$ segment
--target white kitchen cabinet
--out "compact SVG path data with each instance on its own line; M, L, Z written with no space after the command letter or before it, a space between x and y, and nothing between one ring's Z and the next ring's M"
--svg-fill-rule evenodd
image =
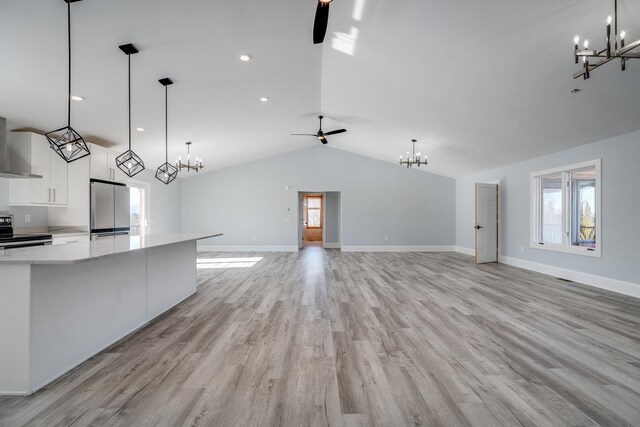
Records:
M116 158L119 154L107 148L93 144L90 144L91 157L91 178L107 181L122 183L126 183L126 175L116 166Z
M10 179L9 205L14 206L66 206L68 201L68 164L51 149L45 136L27 132L17 132L11 134L12 142L12 156L19 156L16 161L31 164L31 174L41 175L43 178L21 179Z

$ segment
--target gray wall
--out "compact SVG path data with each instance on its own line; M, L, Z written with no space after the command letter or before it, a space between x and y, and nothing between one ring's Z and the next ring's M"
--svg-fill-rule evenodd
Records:
M325 243L334 244L340 244L341 230L341 194L338 192L327 192L325 199Z
M247 246L278 246L297 247L297 192L341 192L342 218L342 246L397 245L407 246L422 245L453 245L455 238L455 180L408 168L319 145L313 147L225 169L200 174L183 179L182 199L183 203L182 217L183 231L223 232L225 236L205 243L216 245Z
M500 251L501 255L640 284L640 247L638 243L640 214L640 131L518 163L458 179L456 183L456 244L461 247L474 248L474 183L501 180L500 203ZM538 171L602 158L602 230L600 234L602 245L602 259L530 248L530 173Z

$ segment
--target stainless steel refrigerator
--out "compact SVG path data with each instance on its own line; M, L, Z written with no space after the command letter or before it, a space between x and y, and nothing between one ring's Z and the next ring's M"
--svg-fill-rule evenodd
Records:
M123 235L128 235L130 231L130 189L123 184L119 184L107 183L99 181L91 181L91 189L90 193L91 205L90 209L91 221L91 235L93 239L112 236Z

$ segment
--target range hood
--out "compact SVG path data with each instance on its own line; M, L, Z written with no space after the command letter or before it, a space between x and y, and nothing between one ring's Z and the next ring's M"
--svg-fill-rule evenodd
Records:
M23 162L11 162L11 153L7 141L6 118L0 116L0 178L23 179L42 178L42 175L36 175L31 173L31 165ZM15 163L23 163L20 165Z

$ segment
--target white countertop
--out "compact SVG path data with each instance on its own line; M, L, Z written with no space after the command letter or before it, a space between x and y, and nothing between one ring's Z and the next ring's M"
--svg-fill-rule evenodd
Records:
M108 237L93 241L77 242L58 245L30 247L0 251L0 264L73 264L86 262L101 258L122 254L133 251L214 237L218 237L223 234L197 233L170 233L166 234L150 234L134 237L126 236Z
M88 236L90 235L88 227L76 226L44 226L40 227L32 227L18 228L15 230L15 234L51 234L53 238L58 238Z

